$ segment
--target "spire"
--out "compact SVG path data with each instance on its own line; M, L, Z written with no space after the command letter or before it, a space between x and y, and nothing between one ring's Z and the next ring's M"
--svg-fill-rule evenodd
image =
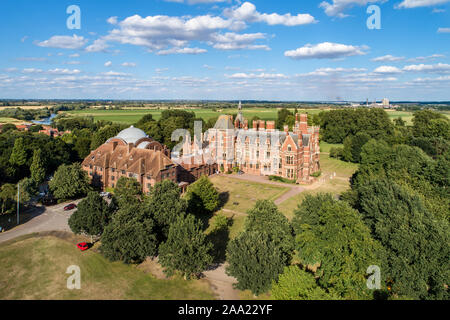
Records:
M239 103L239 107L238 108L241 113L242 110L242 104L240 100Z

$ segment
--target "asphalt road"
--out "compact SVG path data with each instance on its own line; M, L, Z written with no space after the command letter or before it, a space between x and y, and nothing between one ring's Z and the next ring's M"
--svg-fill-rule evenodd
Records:
M0 243L24 235L37 232L50 231L70 231L68 224L68 219L76 209L67 212L63 209L67 204L72 203L78 204L82 200L78 200L47 207L43 206L39 206L32 212L34 215L30 220L12 229L2 233L0 233Z

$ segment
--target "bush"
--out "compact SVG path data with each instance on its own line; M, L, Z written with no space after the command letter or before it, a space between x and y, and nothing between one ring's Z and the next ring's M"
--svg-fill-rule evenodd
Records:
M311 176L317 178L321 176L322 172L320 171L318 171L313 173L309 176Z
M286 183L292 184L296 184L296 180L292 180L288 179L278 176L272 176L274 175L270 176L269 175L269 180L272 181L276 181Z

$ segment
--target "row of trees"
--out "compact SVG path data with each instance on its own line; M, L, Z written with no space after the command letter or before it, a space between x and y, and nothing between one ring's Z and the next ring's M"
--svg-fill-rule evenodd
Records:
M186 197L181 197L179 187L173 182L166 180L155 185L148 194L142 194L140 185L136 180L123 177L118 180L111 203L109 204L95 192L90 192L85 200L81 201L76 212L69 218L69 225L74 233L83 233L101 240L100 250L104 256L113 261L122 261L126 263L140 263L148 257L158 256L161 264L169 275L179 272L186 278L192 277L206 269L213 261L213 245L206 235L204 225L198 216L216 209L219 202L219 195L206 176L189 187Z

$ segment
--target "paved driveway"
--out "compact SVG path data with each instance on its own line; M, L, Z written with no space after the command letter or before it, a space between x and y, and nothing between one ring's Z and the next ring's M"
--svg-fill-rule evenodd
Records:
M51 207L39 206L33 211L34 215L29 221L10 230L2 233L0 233L0 243L6 241L13 239L20 236L32 233L46 231L70 231L68 224L68 220L75 210L73 210L66 212L62 209L69 203L74 203L78 204L81 200L77 200L52 206Z

